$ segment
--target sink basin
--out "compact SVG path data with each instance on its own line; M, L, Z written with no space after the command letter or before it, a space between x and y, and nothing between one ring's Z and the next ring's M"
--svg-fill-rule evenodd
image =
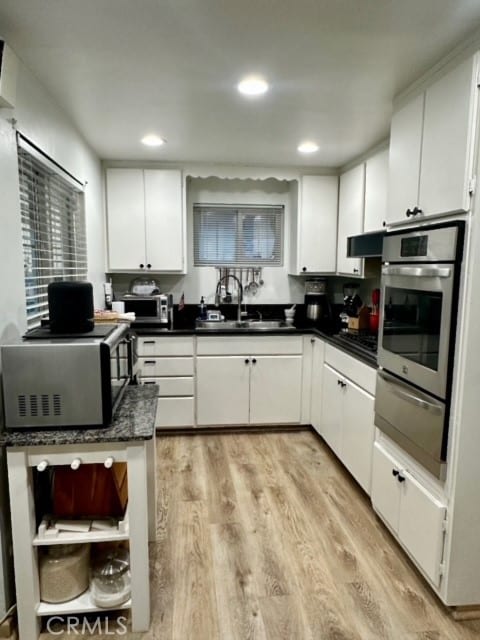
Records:
M288 324L282 320L249 320L240 322L232 320L220 321L197 320L196 327L198 330L213 331L254 331L266 331L273 330L290 331L296 328L292 325Z

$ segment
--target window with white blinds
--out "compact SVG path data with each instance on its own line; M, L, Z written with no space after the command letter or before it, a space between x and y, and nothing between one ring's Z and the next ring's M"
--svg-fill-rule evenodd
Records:
M30 328L39 325L41 318L48 315L48 304L47 287L50 282L62 280L85 280L87 276L87 258L86 233L82 185L57 166L19 135L17 141L20 193L20 200L27 316L27 323Z
M221 265L229 266L242 265L259 265L282 266L283 260L284 206L260 206L248 205L236 206L195 204L193 209L194 213L194 266Z

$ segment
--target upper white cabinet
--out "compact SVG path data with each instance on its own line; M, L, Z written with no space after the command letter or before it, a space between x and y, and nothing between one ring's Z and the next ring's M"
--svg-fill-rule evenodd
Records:
M293 256L291 270L292 274L327 273L335 273L336 267L336 247L338 192L338 178L334 176L302 176L300 183L298 202L298 214L294 224L292 236L292 249Z
M338 219L337 271L340 274L360 276L363 272L363 260L359 258L347 258L347 237L363 233L365 196L365 164L363 163L346 172L340 176Z
M112 168L107 170L106 183L107 201L108 267L108 271L169 271L182 272L184 268L184 235L185 223L184 219L181 170L162 170L122 169Z
M387 222L391 224L434 215L467 211L470 207L471 193L471 181L473 172L474 128L476 118L478 57L474 56L466 60L431 85L422 93L406 103L394 113L391 128Z
M366 233L381 230L385 225L387 209L388 175L388 160L389 152L387 147L367 159L365 165L365 201L364 224L363 231Z

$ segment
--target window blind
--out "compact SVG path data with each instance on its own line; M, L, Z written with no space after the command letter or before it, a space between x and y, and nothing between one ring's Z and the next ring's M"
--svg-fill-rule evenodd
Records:
M209 265L222 266L262 265L281 266L283 261L284 206L261 206L251 205L233 206L194 204L194 266L205 266Z
M19 176L21 221L27 316L27 326L32 327L39 325L41 318L48 315L48 300L47 287L50 282L61 280L85 280L87 276L87 254L84 206L82 189L70 175L65 173L47 158L43 159L40 153L19 136L17 141Z

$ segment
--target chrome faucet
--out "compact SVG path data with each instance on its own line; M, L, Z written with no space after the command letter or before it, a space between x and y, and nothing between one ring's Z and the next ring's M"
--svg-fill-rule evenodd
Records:
M237 321L241 322L242 315L241 306L243 299L243 287L239 279L235 275L231 274L227 274L219 279L216 287L215 300L216 305L218 305L220 299L219 290L222 282L227 281L231 278L235 280L237 284L238 288L238 297L237 304L238 302L237 315Z

